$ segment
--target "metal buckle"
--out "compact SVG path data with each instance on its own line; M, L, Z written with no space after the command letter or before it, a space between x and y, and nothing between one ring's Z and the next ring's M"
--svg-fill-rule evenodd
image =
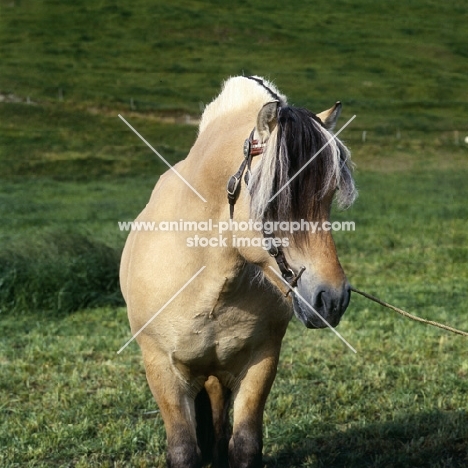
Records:
M275 258L279 255L279 251L278 246L276 246L273 242L272 245L268 251L271 256Z
M251 145L250 138L249 138L244 141L243 151L244 157L246 160L249 156L251 151Z
M283 278L290 284L295 280L296 276L294 272L291 268L288 268L288 270L282 274Z

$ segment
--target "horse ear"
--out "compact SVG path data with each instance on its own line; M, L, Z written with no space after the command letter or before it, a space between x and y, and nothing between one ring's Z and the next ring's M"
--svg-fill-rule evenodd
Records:
M277 112L279 104L278 101L274 101L268 103L263 106L259 113L257 117L257 131L263 143L267 141L271 133L277 125Z
M316 115L322 122L326 129L331 131L333 130L340 115L342 107L341 101L337 101L333 107Z

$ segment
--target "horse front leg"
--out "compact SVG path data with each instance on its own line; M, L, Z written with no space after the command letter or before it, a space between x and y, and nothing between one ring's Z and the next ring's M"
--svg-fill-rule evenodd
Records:
M210 402L213 422L214 436L214 442L212 462L212 468L229 468L228 459L228 444L232 432L229 419L229 411L231 391L224 387L216 377L212 376L205 382L205 386Z
M233 434L229 443L229 460L230 468L262 468L262 452L263 446L262 435L263 413L266 401L276 374L278 359L279 348L272 353L258 358L250 367L241 382L234 399L233 424Z
M167 358L143 352L144 361L147 379L153 395L158 405L164 422L167 439L167 468L201 468L202 464L201 452L197 444L194 400L182 385L178 376L173 372L171 364Z

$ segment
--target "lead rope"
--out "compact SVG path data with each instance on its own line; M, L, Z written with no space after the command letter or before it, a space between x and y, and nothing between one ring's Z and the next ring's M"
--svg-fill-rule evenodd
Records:
M378 298L367 293L359 290L351 286L351 291L361 295L366 298L392 310L402 315L403 316L415 321L431 325L451 332L457 334L464 336L468 336L468 333L440 323L433 321L424 319L411 314L388 303L383 301Z

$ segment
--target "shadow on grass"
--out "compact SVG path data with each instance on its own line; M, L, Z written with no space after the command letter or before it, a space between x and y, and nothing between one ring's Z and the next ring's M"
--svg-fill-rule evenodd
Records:
M311 438L306 429L301 430L302 434L296 434L298 442L289 444L280 449L276 455L264 458L267 468L280 467L298 467L357 468L369 467L402 468L428 467L432 468L447 467L468 467L468 413L464 411L447 412L435 411L433 412L406 416L389 423L373 424L364 427L343 429L321 437Z

